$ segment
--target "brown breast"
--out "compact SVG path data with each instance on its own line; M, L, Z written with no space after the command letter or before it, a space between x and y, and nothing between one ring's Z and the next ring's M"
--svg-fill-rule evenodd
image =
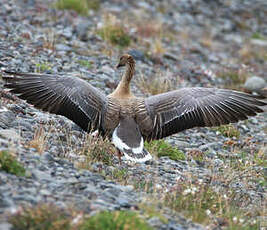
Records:
M126 117L128 116L134 118L136 122L139 126L142 134L146 136L152 131L153 127L153 123L146 109L143 98L138 98L134 97L126 99L120 99L108 96L108 104L106 108L104 123L105 128L108 133L112 133L119 123L121 117Z

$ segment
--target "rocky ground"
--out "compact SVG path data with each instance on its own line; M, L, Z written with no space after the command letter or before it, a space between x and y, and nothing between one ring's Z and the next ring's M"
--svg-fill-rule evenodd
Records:
M139 96L148 95L151 89L145 84L146 80L153 82L158 78L163 78L163 82L168 82L168 88L173 89L190 86L212 86L242 89L244 83L249 77L258 76L263 88L266 87L267 57L267 25L266 21L267 5L266 1L257 0L253 1L234 0L224 1L190 0L176 1L124 1L116 0L99 2L99 9L90 9L88 15L82 16L74 11L53 9L53 1L25 0L2 0L0 10L0 68L25 72L41 72L65 74L80 77L109 94L119 81L121 73L114 69L118 56L122 53L130 51L137 60L137 70L132 90ZM223 135L219 129L197 128L183 132L167 139L167 141L185 153L185 160L172 160L167 157L156 158L145 164L131 164L124 161L120 165L115 156L110 165L102 162L88 162L88 169L82 169L77 165L81 158L78 148L84 142L85 134L74 124L66 118L41 112L3 90L3 82L1 81L0 135L1 151L7 150L13 153L26 169L26 176L20 177L0 171L0 229L11 229L11 225L7 223L7 217L24 205L36 205L40 203L52 203L62 208L72 207L92 216L98 210L138 210L146 216L146 221L156 229L219 229L230 226L220 219L200 225L166 202L166 196L177 192L178 188L192 188L195 183L207 185L218 193L232 192L236 206L251 214L247 221L257 220L266 216L266 196L267 112L232 126L240 135ZM126 47L116 45L100 36L99 30L107 25L118 25L123 27L132 42ZM147 216L141 205L152 206L168 221L163 221L157 216ZM42 148L31 144L33 140L40 138L38 131L43 133ZM240 217L239 227L243 224ZM250 89L254 86L245 86Z

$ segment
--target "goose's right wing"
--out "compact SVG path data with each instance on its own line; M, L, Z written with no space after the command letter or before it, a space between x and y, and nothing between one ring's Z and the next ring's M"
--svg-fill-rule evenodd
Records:
M148 113L153 123L153 127L151 127L151 132L147 139L159 139L179 132L188 129L195 127L214 126L235 122L246 119L250 116L254 116L258 113L264 111L259 107L267 105L267 103L256 98L252 95L232 90L211 88L199 88L186 88L149 97L145 99L145 105Z
M78 78L54 75L46 74L18 73L5 71L6 74L2 77L6 84L4 86L11 89L11 92L17 94L19 98L26 100L29 103L40 109L56 114L65 116L74 122L85 131L89 131L97 129L101 129L102 117L103 110L107 101L106 96L101 92L82 79Z

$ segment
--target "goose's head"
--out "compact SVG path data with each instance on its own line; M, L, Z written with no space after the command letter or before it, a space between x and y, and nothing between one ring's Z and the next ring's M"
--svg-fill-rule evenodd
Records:
M131 65L135 63L134 59L131 55L127 54L125 54L121 56L119 60L119 62L116 67L117 68L119 68L127 65Z

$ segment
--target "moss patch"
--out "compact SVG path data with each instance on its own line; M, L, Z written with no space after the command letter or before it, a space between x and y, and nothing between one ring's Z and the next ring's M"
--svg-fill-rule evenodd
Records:
M0 154L0 170L4 171L8 173L17 175L18 176L25 176L25 170L21 163L20 163L16 160L14 156L13 156L7 151L1 151Z
M150 153L154 154L159 157L168 156L170 159L175 160L185 160L185 156L184 153L176 148L175 148L170 144L167 142L163 140L160 140L156 141L152 141L148 143L146 141L145 146L145 147Z

